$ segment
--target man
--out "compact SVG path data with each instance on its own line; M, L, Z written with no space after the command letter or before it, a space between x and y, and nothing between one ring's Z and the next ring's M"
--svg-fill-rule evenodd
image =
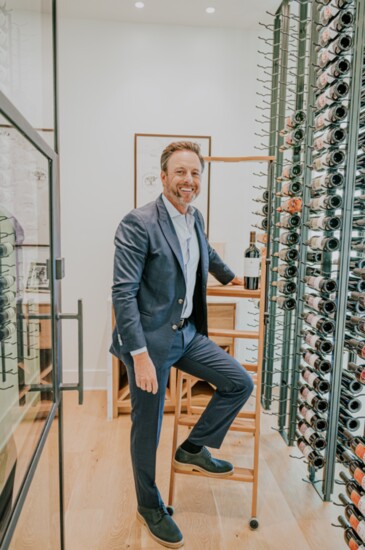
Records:
M131 211L121 222L116 232L113 295L116 324L111 351L123 361L127 368L132 407L131 452L138 505L137 517L146 525L151 536L165 547L177 548L183 545L182 534L165 506L155 483L156 454L162 422L166 386L172 365L213 384L217 389L200 419L191 431L189 437L176 451L175 462L181 468L201 471L211 476L224 477L233 474L233 466L228 462L212 458L206 446L219 448L230 425L252 392L253 386L251 378L238 362L207 338L207 320L206 289L208 270L222 283L244 284L242 279L235 276L209 244L204 234L202 214L190 205L199 193L204 162L198 145L189 141L171 143L163 152L161 158L161 178L164 192L156 201Z

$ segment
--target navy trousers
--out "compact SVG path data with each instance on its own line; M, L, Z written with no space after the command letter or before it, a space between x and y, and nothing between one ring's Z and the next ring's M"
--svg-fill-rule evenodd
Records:
M182 329L177 331L167 362L161 366L155 364L158 382L158 392L154 395L138 388L135 383L132 357L128 354L123 356L127 369L132 405L131 454L138 505L153 508L161 506L163 502L155 482L156 454L162 425L165 394L170 369L172 364L185 372L200 378L214 385L216 390L201 417L190 433L189 440L198 445L204 445L215 448L219 448L232 422L251 394L253 389L252 378L239 363L208 338L197 332L193 323L189 321Z

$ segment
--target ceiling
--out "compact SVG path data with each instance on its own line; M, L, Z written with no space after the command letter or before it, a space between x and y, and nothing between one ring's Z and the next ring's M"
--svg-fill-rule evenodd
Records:
M214 27L228 27L246 29L255 29L259 27L259 22L267 23L272 21L271 17L266 14L266 9L272 13L276 11L280 3L280 0L143 0L145 5L144 9L137 9L134 5L135 0L58 0L58 12L61 17L107 20L138 23ZM204 10L208 7L214 7L217 11L209 16Z

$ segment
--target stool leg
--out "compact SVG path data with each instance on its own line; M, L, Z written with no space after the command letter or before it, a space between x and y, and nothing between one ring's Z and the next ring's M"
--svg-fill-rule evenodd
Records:
M172 506L173 502L175 485L175 474L174 459L177 446L178 430L178 424L181 411L182 389L183 375L182 371L178 371L177 381L176 400L175 410L174 425L172 448L171 468L170 475L170 482L168 504Z

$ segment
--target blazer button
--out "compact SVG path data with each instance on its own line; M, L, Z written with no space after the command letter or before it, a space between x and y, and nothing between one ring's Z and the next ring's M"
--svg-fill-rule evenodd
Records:
M173 323L172 328L175 332L178 328L179 327L175 324L174 325Z
M184 302L184 301L181 297L179 300L178 298L178 303L181 304L185 303Z

